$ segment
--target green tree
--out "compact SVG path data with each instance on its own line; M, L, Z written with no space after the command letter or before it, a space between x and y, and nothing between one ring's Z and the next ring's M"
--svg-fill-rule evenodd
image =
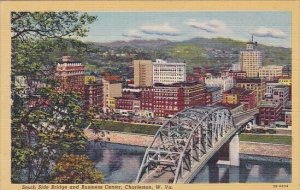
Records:
M11 134L12 138L12 182L17 183L26 183L48 182L53 174L53 166L57 160L64 154L72 154L80 152L84 149L86 140L83 134L83 128L87 126L91 121L88 114L82 111L82 102L78 94L72 92L58 93L55 89L56 81L54 75L55 63L60 55L57 53L64 49L67 53L71 51L75 54L85 53L87 50L83 43L75 39L76 36L84 36L88 30L87 29L88 24L92 23L96 18L85 13L69 12L47 12L41 13L33 12L13 12L11 16L12 46L12 97L13 103L11 112L12 114ZM18 92L19 88L14 85L14 76L21 75L26 77L29 88L26 96L21 96ZM41 88L33 89L31 84L34 81L45 85Z
M60 38L68 36L71 37L81 36L85 36L88 31L87 25L93 23L98 17L88 15L87 13L69 12L11 12L11 27L12 39L18 39L23 40L34 39L38 38L39 39Z
M67 154L62 156L62 157L57 163L54 168L54 179L50 182L55 183L75 184L82 183L86 183L84 184L93 183L103 183L103 178L102 174L95 169L95 164L91 161L90 161L88 157L84 155L76 155L72 154L68 155Z
M66 153L79 153L84 150L86 140L83 133L83 128L90 124L90 117L81 109L82 105L79 96L72 92L66 93L59 93L50 88L39 89L39 97L27 99L31 102L21 102L24 100L20 98L13 102L13 106L19 110L13 109L12 132L12 179L14 182L21 181L25 181L29 183L44 182L50 179L51 175L51 165L61 156ZM24 109L29 103L29 105L34 103L39 104L32 108ZM20 178L26 176L26 178Z

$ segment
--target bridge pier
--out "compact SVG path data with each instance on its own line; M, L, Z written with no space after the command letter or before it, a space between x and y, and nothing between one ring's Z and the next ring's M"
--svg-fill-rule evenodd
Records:
M239 150L239 135L237 134L235 134L232 138L229 144L229 157L230 165L234 166L238 166L240 165Z
M217 162L217 164L228 165L234 166L238 166L240 165L239 156L239 136L240 135L236 134L231 138L230 142L227 142L219 151L219 159Z

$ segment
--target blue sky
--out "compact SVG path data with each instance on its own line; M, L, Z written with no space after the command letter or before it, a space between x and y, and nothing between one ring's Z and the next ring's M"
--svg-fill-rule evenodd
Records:
M223 37L246 41L250 40L253 33L255 40L259 43L269 45L287 47L291 47L291 14L288 12L205 12L201 12L106 12L90 13L98 16L98 20L94 23L90 25L90 31L87 37L83 38L84 41L105 42L110 42L118 40L147 39L165 39L175 41L180 41L190 39L196 37L212 38L219 37Z

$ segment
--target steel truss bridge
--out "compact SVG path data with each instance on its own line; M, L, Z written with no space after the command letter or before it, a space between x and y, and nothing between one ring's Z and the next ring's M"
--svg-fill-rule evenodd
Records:
M156 133L152 142L147 148L141 165L138 174L136 181L138 183L189 183L209 160L224 144L232 140L236 134L240 131L242 127L253 119L253 115L258 111L254 110L233 115L231 113L227 108L219 107L206 106L204 107L192 107L179 112L162 126ZM235 150L238 157L238 150Z

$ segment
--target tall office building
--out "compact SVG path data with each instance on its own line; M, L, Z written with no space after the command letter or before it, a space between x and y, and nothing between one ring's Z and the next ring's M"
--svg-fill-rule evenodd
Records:
M134 71L134 86L137 87L143 87L152 86L153 78L153 64L151 60L135 60L133 61Z
M186 64L184 63L171 63L160 59L156 59L156 62L153 63L153 84L158 83L167 84L171 84L181 82L185 82L186 80Z
M246 50L242 50L240 53L240 55L239 59L242 71L245 71L247 75L247 77L258 77L259 69L261 67L262 63L262 55L261 51L256 50L255 47L257 46L257 42L254 42L253 39L253 35L252 37L252 41L248 42L246 45Z
M84 72L85 68L82 64L81 62L73 60L70 56L63 56L60 62L57 64L56 69L55 75L58 80L60 83L60 85L57 90L60 91L71 91L76 92L82 95L83 97L84 91Z

